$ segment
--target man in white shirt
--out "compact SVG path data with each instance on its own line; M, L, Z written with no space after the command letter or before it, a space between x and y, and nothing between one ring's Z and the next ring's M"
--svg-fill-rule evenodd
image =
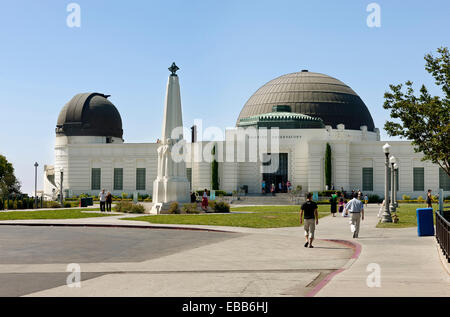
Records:
M105 211L106 199L106 194L105 189L101 189L103 190L99 193L100 208L101 212L104 212Z
M364 205L361 201L357 199L358 195L359 194L355 193L352 200L348 202L345 206L345 212L350 212L351 216L351 221L352 229L354 226L353 238L358 238L361 220L364 220Z

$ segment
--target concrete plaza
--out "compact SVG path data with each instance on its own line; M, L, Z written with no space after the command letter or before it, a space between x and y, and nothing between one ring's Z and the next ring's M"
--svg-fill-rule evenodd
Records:
M0 253L0 295L7 296L234 296L450 296L450 277L439 256L434 237L417 237L416 228L396 229L376 229L378 206L369 206L362 226L359 239L352 239L347 217L328 217L320 219L316 234L318 239L314 249L304 248L303 229L298 227L270 229L259 229L207 226L152 225L145 222L119 220L120 216L66 220L33 220L0 222ZM65 272L69 263L80 263L82 280L80 288L69 288L66 284L66 279L70 272ZM380 287L369 287L366 280L371 273L367 269L372 262L380 267ZM55 227L68 224L75 226L131 226L142 228ZM16 224L53 224L53 227L24 227ZM211 231L173 230L184 228L215 230Z

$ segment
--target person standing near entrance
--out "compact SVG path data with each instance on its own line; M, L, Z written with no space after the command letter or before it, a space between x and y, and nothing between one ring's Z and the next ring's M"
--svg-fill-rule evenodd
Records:
M306 244L305 242L304 247L314 248L313 247L312 243L314 239L315 227L318 224L318 207L316 203L312 199L312 193L307 193L307 201L303 204L301 208L300 219L300 224L303 224L303 217L304 219L304 225Z
M346 204L345 209L345 213L350 212L351 216L351 229L353 233L353 238L358 238L359 235L360 225L361 220L364 220L364 206L363 202L358 199L358 194L354 192L353 199Z
M264 179L262 182L262 194L265 194L266 192L266 183Z
M100 207L100 211L103 212L105 212L106 196L105 189L102 189L102 190L99 194Z
M111 212L112 210L112 195L109 191L106 196L106 211Z

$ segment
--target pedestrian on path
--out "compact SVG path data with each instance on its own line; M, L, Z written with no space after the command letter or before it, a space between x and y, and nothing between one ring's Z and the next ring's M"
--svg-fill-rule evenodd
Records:
M336 217L337 209L337 198L338 196L336 191L332 196L330 200L331 205L330 207L332 216L335 217Z
M105 212L106 196L106 194L105 189L101 189L103 190L99 193L100 209L101 212Z
M339 212L341 215L342 216L343 216L344 206L344 195L345 194L341 193L341 197L339 198L339 202L338 204L339 208Z
M368 194L364 195L364 200L365 206L367 209L368 205L368 195L366 195Z
M313 247L312 243L314 239L315 227L318 224L318 207L316 203L312 199L312 193L307 193L307 201L303 204L301 208L300 219L300 224L303 224L303 217L304 219L304 225L306 244L305 242L304 247L314 248Z
M427 208L432 208L432 196L431 194L432 190L430 189L428 189L426 202L427 204Z
M205 211L207 211L208 207L208 196L207 189L205 189L202 197L202 209Z
M346 212L350 212L351 216L351 230L353 233L353 238L358 238L359 234L360 224L361 220L364 220L364 206L362 202L358 199L358 194L355 193L352 200L347 203L345 207Z

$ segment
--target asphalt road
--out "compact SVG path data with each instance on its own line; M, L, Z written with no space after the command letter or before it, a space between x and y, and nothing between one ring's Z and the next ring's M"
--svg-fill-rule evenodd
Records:
M63 264L76 263L102 263L139 262L158 258L179 252L238 237L244 235L237 233L228 233L182 230L109 228L67 227L34 227L0 226L0 264L50 264L59 263ZM0 274L0 296L19 296L54 287L65 285L68 273L54 272L56 273L6 273ZM81 281L101 276L103 273L88 273L81 273Z

